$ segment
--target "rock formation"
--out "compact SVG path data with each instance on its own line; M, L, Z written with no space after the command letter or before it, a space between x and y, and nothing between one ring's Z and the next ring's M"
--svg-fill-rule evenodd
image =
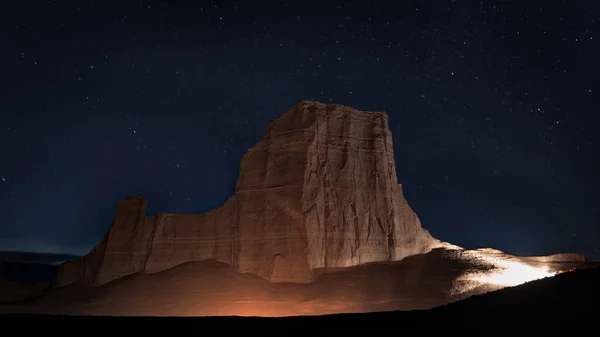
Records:
M115 220L108 233L88 255L62 265L55 281L55 287L80 282L103 284L134 273L156 273L187 262L213 259L234 266L239 273L251 273L271 282L311 282L317 270L354 266L370 262L396 261L415 254L425 253L443 245L421 227L419 219L407 203L397 180L391 135L386 114L379 112L362 112L348 107L304 101L267 126L263 139L242 158L235 194L219 208L200 214L163 214L145 216L147 202L140 197L125 199L118 204Z

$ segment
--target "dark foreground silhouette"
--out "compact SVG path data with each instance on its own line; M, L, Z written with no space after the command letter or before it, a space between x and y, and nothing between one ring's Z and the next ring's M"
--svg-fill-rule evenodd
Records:
M142 317L74 316L10 314L0 316L0 322L4 329L13 328L20 332L27 330L56 329L64 330L78 327L79 333L84 333L83 329L96 332L100 331L113 332L123 331L123 327L131 328L137 334L143 331L180 333L209 332L222 334L228 331L261 331L268 335L295 335L301 330L317 335L331 334L325 331L350 332L383 330L400 334L410 331L419 331L423 333L436 333L452 331L484 334L495 334L499 331L517 334L544 333L559 334L585 330L587 335L598 333L600 306L600 267L571 272L463 300L444 306L428 310L385 312L375 313L273 318L247 317Z

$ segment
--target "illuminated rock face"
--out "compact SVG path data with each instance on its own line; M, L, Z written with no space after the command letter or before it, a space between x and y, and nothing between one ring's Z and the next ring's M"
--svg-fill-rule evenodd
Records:
M255 274L271 282L312 282L315 269L346 267L372 262L400 260L408 256L427 252L442 244L422 228L419 219L407 203L397 182L391 135L386 113L358 111L348 107L303 101L267 127L263 139L242 158L235 194L223 206L203 214L161 214L145 217L146 201L140 198L128 198L119 203L114 223L101 243L84 258L63 264L56 280L56 287L78 282L93 282L101 284L138 272L153 273L168 269L186 262L214 259L234 266L239 272Z

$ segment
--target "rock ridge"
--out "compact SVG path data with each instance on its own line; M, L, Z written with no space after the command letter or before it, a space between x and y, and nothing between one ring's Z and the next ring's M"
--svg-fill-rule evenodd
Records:
M140 197L127 198L118 203L114 221L107 234L91 252L82 258L62 264L55 281L55 287L81 282L104 284L133 273L155 273L191 261L215 260L234 266L239 273L251 273L271 282L312 282L315 270L348 267L371 262L396 261L412 255L426 253L442 244L423 229L418 218L406 201L397 180L391 133L388 126L387 114L380 112L362 112L346 106L302 101L266 127L262 140L242 157L235 193L223 205L202 214L168 214L146 215L147 201Z

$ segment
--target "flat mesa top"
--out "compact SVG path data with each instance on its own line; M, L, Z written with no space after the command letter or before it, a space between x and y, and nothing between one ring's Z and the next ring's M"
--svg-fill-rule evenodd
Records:
M387 113L382 111L371 111L359 110L349 106L339 104L329 103L325 103L317 101L303 100L291 109L289 110L295 110L300 107L304 107L311 106L328 111L335 111L335 110L354 113L365 114L380 114L387 115Z
M279 133L291 130L301 126L314 126L315 119L326 118L331 118L339 123L344 123L351 122L357 125L364 123L365 126L378 125L388 131L388 114L385 112L367 111L363 111L347 106L336 104L329 104L313 101L308 101L304 100L297 104L282 115L269 123L265 129L265 137L275 130Z

